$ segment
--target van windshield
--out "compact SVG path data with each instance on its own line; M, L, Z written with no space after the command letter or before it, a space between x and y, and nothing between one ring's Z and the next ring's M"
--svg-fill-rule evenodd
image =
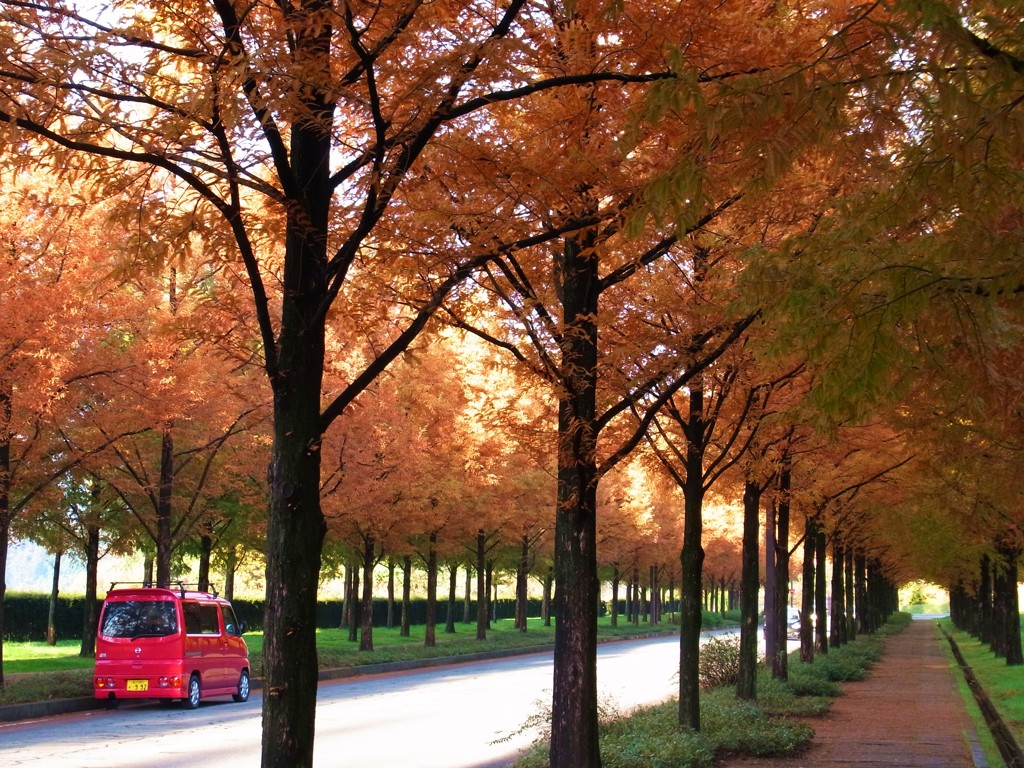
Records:
M100 633L106 637L120 638L157 637L172 635L178 632L177 620L174 603L170 601L139 601L110 602L106 603Z

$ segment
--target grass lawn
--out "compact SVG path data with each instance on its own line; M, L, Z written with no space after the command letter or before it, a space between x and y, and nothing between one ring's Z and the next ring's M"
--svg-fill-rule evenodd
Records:
M944 619L940 624L954 638L964 659L1019 744L1024 743L1024 666L1007 666L1004 658L997 659L988 647L966 633L956 629L948 619ZM978 710L973 704L973 697L965 684L961 687L965 700L971 700L969 709ZM990 764L994 766L1003 764L996 751L994 759L990 756ZM988 729L981 719L976 725L979 731Z
M530 619L526 633L514 630L512 619L494 622L484 641L476 640L475 625L458 623L454 634L445 634L443 625L437 626L435 647L424 647L425 627L412 626L409 637L400 637L400 630L375 627L373 631L374 652L358 651L358 642L348 641L348 630L320 628L317 632L318 655L321 668L334 668L448 656L456 656L498 650L549 645L554 643L554 626L545 627L540 619ZM54 648L42 642L5 643L3 664L6 686L0 690L0 705L67 697L90 696L93 659L79 657L80 644L79 640L61 640ZM599 619L599 637L605 640L676 631L673 625L665 623L652 627L647 624L630 625L621 616L617 627L612 627L608 618ZM259 632L245 633L254 677L262 677L262 656L263 634ZM705 622L720 626L726 623L720 617L705 615Z

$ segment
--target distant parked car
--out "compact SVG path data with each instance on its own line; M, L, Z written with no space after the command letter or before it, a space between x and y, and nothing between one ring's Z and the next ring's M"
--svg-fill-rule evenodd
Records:
M787 639L799 639L800 635L800 628L801 620L800 611L795 607L791 606L787 608Z

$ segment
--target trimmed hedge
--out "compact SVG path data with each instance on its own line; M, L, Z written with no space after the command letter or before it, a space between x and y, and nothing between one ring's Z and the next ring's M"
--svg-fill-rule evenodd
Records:
M8 593L4 602L4 641L19 642L45 640L49 609L49 595ZM56 634L58 639L80 639L84 619L85 601L83 597L58 597L56 617ZM244 621L250 629L260 631L263 626L264 600L238 599L231 601L240 621ZM336 628L340 625L343 604L342 600L329 600L318 603L317 628ZM417 599L410 602L410 625L424 625L426 616L426 599ZM514 618L515 600L500 600L491 605L498 619ZM374 626L385 626L387 617L387 600L377 598L374 602ZM436 603L436 624L443 626L447 620L447 600ZM541 601L528 600L527 616L536 617L541 615ZM463 600L455 602L455 621L461 623L463 612ZM400 621L401 605L396 601L394 617L396 625ZM475 622L476 603L471 601L470 621Z

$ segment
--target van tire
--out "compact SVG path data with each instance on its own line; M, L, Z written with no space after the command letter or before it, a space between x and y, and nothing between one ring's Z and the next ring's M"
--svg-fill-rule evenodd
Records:
M190 677L187 690L187 695L183 702L183 707L192 710L198 708L201 698L201 687L199 674L194 672Z
M250 678L248 670L242 669L239 680L236 693L232 695L233 700L239 703L243 703L248 700L250 692Z

